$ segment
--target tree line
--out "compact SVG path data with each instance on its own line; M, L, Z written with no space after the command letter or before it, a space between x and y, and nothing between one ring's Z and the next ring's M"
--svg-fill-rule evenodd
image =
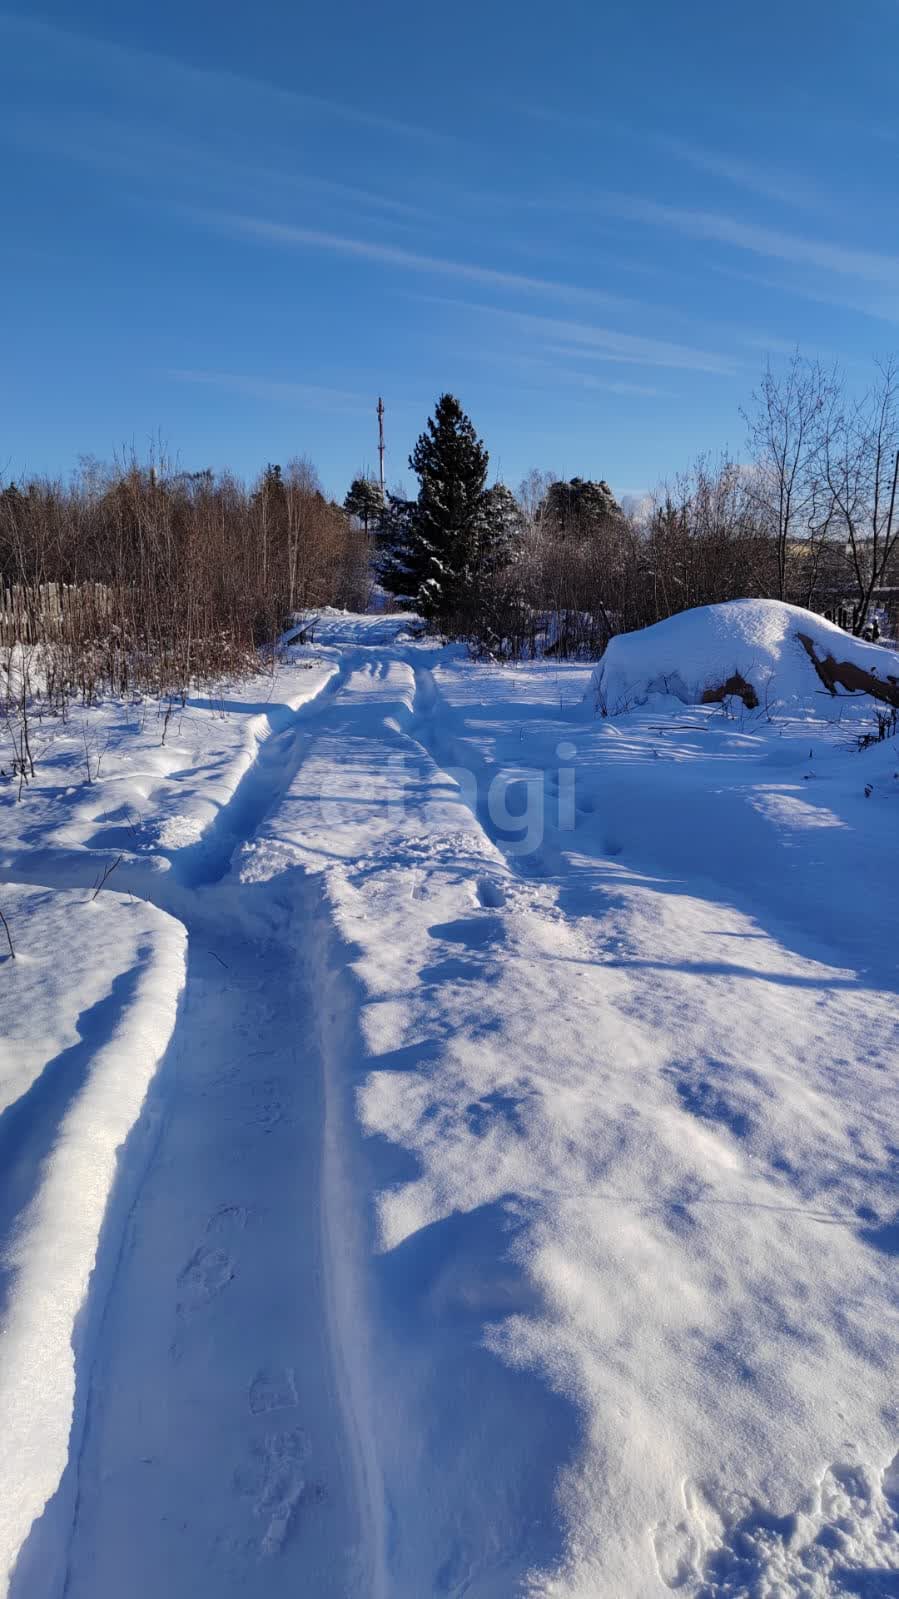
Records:
M69 484L42 479L8 484L0 493L0 644L6 645L6 681L10 682L10 654L17 642L42 646L42 677L58 695L144 692L167 693L259 665L259 647L276 639L291 612L330 603L364 609L370 590L369 542L354 518L325 496L313 466L304 459L268 466L251 486L226 473L182 472L160 456L145 465L131 459L108 468L87 461Z
M377 583L390 602L414 607L437 630L494 656L599 654L613 633L641 628L689 607L750 595L780 598L831 614L857 634L875 629L899 598L899 525L896 478L899 444L899 377L894 361L882 362L866 395L850 400L837 373L797 354L779 370L768 368L745 413L748 446L742 459L702 457L658 492L640 513L627 515L604 480L532 471L516 489L490 479L488 450L455 396L442 395L409 457L418 495L385 494L363 473L354 480L342 506L329 499L308 459L270 465L249 485L230 473L182 472L158 450L147 464L130 458L105 467L86 460L70 482L37 479L0 485L0 691L11 682L12 651L25 643L42 649L41 676L49 696L184 692L189 685L257 667L293 612L327 605L364 610Z
M899 376L893 360L880 364L867 394L850 401L837 373L796 353L779 373L769 366L745 414L748 446L745 459L702 457L658 492L641 515L625 515L605 481L556 479L551 473L532 472L515 493L501 483L488 484L488 451L454 396L442 395L409 460L420 484L416 500L381 494L378 485L361 476L353 482L344 506L374 536L376 573L385 592L410 604L445 633L497 654L599 652L613 633L646 626L685 608L745 596L773 597L831 614L855 633L874 632L899 598L899 524L895 490L899 461Z

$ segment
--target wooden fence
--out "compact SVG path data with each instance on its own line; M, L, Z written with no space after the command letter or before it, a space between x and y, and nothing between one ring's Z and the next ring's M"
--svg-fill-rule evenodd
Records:
M83 631L85 622L94 623L111 612L111 596L107 586L98 583L80 584L45 583L33 585L14 585L0 588L0 645L7 646L19 643L35 643L43 640L64 638Z

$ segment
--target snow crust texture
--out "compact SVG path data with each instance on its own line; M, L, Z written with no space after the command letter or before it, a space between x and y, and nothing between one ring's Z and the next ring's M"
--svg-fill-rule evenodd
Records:
M0 1464L8 1592L85 1599L208 1595L602 1599L800 1599L899 1593L897 1215L895 882L899 840L899 752L891 739L859 754L854 736L872 725L871 704L811 692L792 629L823 623L750 605L735 631L717 613L685 619L679 654L646 634L615 641L600 670L606 685L643 682L648 701L615 718L595 714L592 668L559 664L497 669L415 636L409 618L324 616L270 685L191 704L166 737L119 705L86 714L89 737L105 743L99 779L77 779L82 729L59 733L28 802L0 805L0 894L22 954L0 966L13 1024L0 1068L12 1185L1 1219L8 1272L0 1335L0 1401L15 1441ZM712 667L751 671L750 651L785 684L781 709L687 704ZM686 695L655 700L662 663L676 664ZM107 887L91 899L99 870L121 856Z

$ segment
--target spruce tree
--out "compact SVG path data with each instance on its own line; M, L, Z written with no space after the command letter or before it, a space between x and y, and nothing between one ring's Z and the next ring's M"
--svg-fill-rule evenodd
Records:
M520 505L512 491L503 483L496 482L482 494L478 525L477 554L477 576L482 577L490 576L511 565L519 558L524 531L524 520Z
M410 577L417 579L416 601L423 615L444 624L458 622L464 615L477 565L478 535L489 455L470 421L453 395L443 394L410 456L410 466L419 478L420 487L409 552Z
M420 563L416 526L418 507L416 502L390 493L378 519L376 533L378 549L376 564L378 580L383 588L395 597L415 602L424 576Z
M279 527L285 518L287 502L286 489L282 474L282 467L278 464L268 463L254 493L253 499L261 508L265 518L274 523Z
M384 500L379 483L360 475L353 480L344 501L344 511L362 521L366 534L371 526L375 525L384 509Z

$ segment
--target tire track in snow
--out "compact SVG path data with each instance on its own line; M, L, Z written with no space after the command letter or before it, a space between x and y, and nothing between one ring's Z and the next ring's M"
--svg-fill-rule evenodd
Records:
M115 891L136 891L176 916L189 934L188 986L167 1057L177 1063L165 1105L145 1106L129 1137L129 1148L143 1148L143 1171L129 1174L133 1196L126 1222L119 1204L109 1203L99 1252L109 1269L94 1276L82 1317L85 1333L78 1350L76 1417L63 1484L34 1526L20 1558L11 1593L117 1593L194 1593L199 1573L169 1551L173 1563L162 1578L155 1554L159 1529L148 1533L141 1558L139 1538L123 1540L113 1528L84 1555L104 1511L99 1485L107 1468L97 1465L106 1450L117 1451L115 1406L108 1395L128 1393L134 1372L109 1381L120 1351L139 1339L140 1302L158 1275L158 1264L139 1255L153 1189L167 1160L166 1139L176 1135L199 1071L211 1072L232 1041L221 1019L230 1017L238 1034L253 1037L248 1062L267 1055L275 1076L225 1069L227 1135L250 1118L271 1151L274 1136L288 1136L289 1148L275 1168L286 1182L300 1165L318 1183L322 1118L317 1066L305 1077L306 1105L302 1117L285 1110L285 1083L298 1077L291 1064L296 1017L279 1006L280 1023L259 1034L256 997L237 1004L248 967L256 973L255 991L265 1009L280 978L285 993L301 993L300 1010L311 1012L311 997L293 952L306 933L302 917L313 901L303 878L298 875L293 936L278 903L225 883L233 859L285 795L303 764L306 725L334 699L355 661L346 655L315 697L290 712L283 726L258 741L251 762L200 841L172 854L172 873L155 873L141 860L122 861ZM266 1430L252 1443L250 1464L235 1467L231 1492L222 1502L245 1501L253 1518L248 1543L279 1564L265 1592L294 1592L307 1558L285 1555L299 1515L323 1501L305 1430L271 1430L270 1413L298 1406L295 1367L263 1355L245 1381L251 1418L263 1418ZM175 1332L166 1347L175 1367L183 1361L193 1322L228 1296L238 1272L230 1253L207 1235L214 1220L235 1207L225 1204L213 1211L199 1242L163 1269L174 1295ZM100 851L71 849L20 858L32 880L90 888L108 858ZM356 1511L344 1502L344 1524L322 1565L333 1569L320 1593L375 1592L366 1576L357 1584L353 1572L369 1568L359 1540L343 1562L333 1554L337 1543L355 1542L347 1532ZM282 1259L296 1255L293 1216L308 1216L304 1238L319 1240L317 1188L302 1205L280 1207L290 1219L291 1242L283 1241ZM303 1274L313 1320L328 1266L312 1244ZM180 1167L184 1208L193 1204L203 1181L187 1157ZM330 1418L317 1426L319 1459L324 1438L337 1450L330 1469L333 1494L343 1472ZM334 1396L326 1341L321 1337L316 1362L318 1387ZM159 1343L143 1376L166 1392L165 1364ZM303 1157L287 1130L309 1120ZM129 1501L118 1509L123 1526L136 1532ZM229 1592L230 1575L221 1573L217 1593ZM156 1123L157 1138L146 1138L146 1118ZM178 1236L178 1216L165 1229L172 1240ZM291 1326L303 1325L298 1302ZM156 1281L160 1302L165 1301L165 1283ZM245 1592L246 1569L234 1590Z
M253 1591L287 1598L315 1571L321 1596L350 1593L358 1540L341 1460L321 1285L327 1266L319 1245L321 1082L315 1054L301 1042L309 1031L311 996L292 949L307 923L302 883L296 881L296 918L275 917L266 937L267 897L250 891L253 937L214 890L202 915L214 921L227 972L194 948L184 1007L172 1049L172 1085L161 1135L126 1236L89 1377L88 1421L79 1469L79 1511L69 1546L64 1593L72 1599L111 1599L121 1593L186 1599L212 1583L218 1599ZM21 1594L52 1591L32 1574L41 1570L39 1534L30 1567L23 1563ZM209 935L198 915L196 945Z
M337 1078L353 1048L348 1035L357 997L347 990L333 920L319 891L311 921L317 932L311 947L310 976L318 1001L314 1012L321 1058L324 1108L320 1226L326 1269L323 1282L335 1376L335 1395L342 1414L356 1490L356 1500L365 1530L364 1582L360 1584L359 1599L390 1599L384 1490L376 1439L366 1399L365 1353L360 1346L359 1329L364 1311L358 1265L363 1242L358 1203L352 1198L347 1151L351 1147L344 1121L343 1098Z
M303 787L324 803L315 820L298 808L291 831L303 842L299 853L325 884L327 926L315 945L334 947L317 990L326 1038L326 1094L333 1092L336 1181L324 1185L327 1231L344 1260L335 1288L350 1294L335 1304L335 1343L341 1352L351 1424L358 1438L363 1498L373 1505L373 1592L411 1599L427 1593L475 1593L495 1599L517 1591L532 1563L555 1558L558 1528L552 1518L555 1464L574 1444L569 1407L545 1390L538 1378L499 1360L483 1342L481 1322L533 1306L534 1289L509 1254L512 1222L500 1199L475 1208L471 1220L441 1216L395 1240L382 1231L386 1201L409 1181L408 1159L398 1184L395 1155L371 1157L369 1110L359 1103L378 1078L397 1082L391 1066L407 1072L413 1099L426 1091L431 1053L392 1029L376 1048L369 1031L394 986L411 989L441 1038L443 1007L459 1004L458 983L475 977L486 984L459 1033L478 1047L497 1005L489 985L503 935L496 910L505 904L505 862L460 800L456 786L411 732L416 708L414 670L398 651L363 661L331 718L321 724ZM285 827L279 817L269 853L253 859L252 871L278 873ZM501 1422L501 1395L528 1416L527 1439ZM346 1220L362 1213L363 1249L357 1268L346 1235ZM417 1451L418 1469L409 1481L407 1440L433 1435L436 1447ZM494 1058L472 1095L476 1100L506 1068ZM481 1102L485 1120L505 1102L499 1091ZM467 1401L447 1415L448 1396L459 1391ZM421 1348L407 1341L420 1321ZM397 953L404 976L389 975ZM399 1152L404 1141L382 1129ZM341 1193L341 1163L348 1179Z
M487 789L490 781L498 775L498 769L492 769L486 761L478 759L469 746L457 766L471 774L477 788L474 805L464 787L459 788L459 798L466 806L490 847L501 855L509 875L524 888L533 890L535 876L545 880L550 875L545 868L545 852L542 847L534 851L530 869L523 865L524 857L491 817ZM453 781L452 742L440 736L438 729L438 715L445 706L430 669L413 663L415 682L415 696L409 734L448 780ZM506 904L506 891L495 879L486 878L476 886L480 903L497 908Z
M296 708L285 708L287 712L262 740L257 738L253 755L226 803L222 805L210 825L195 843L174 852L173 867L179 881L189 887L200 887L221 882L240 846L249 841L289 788L302 762L303 754L303 734L307 724L324 712L339 692L349 669L348 663L340 658L332 675L321 684L313 695Z

